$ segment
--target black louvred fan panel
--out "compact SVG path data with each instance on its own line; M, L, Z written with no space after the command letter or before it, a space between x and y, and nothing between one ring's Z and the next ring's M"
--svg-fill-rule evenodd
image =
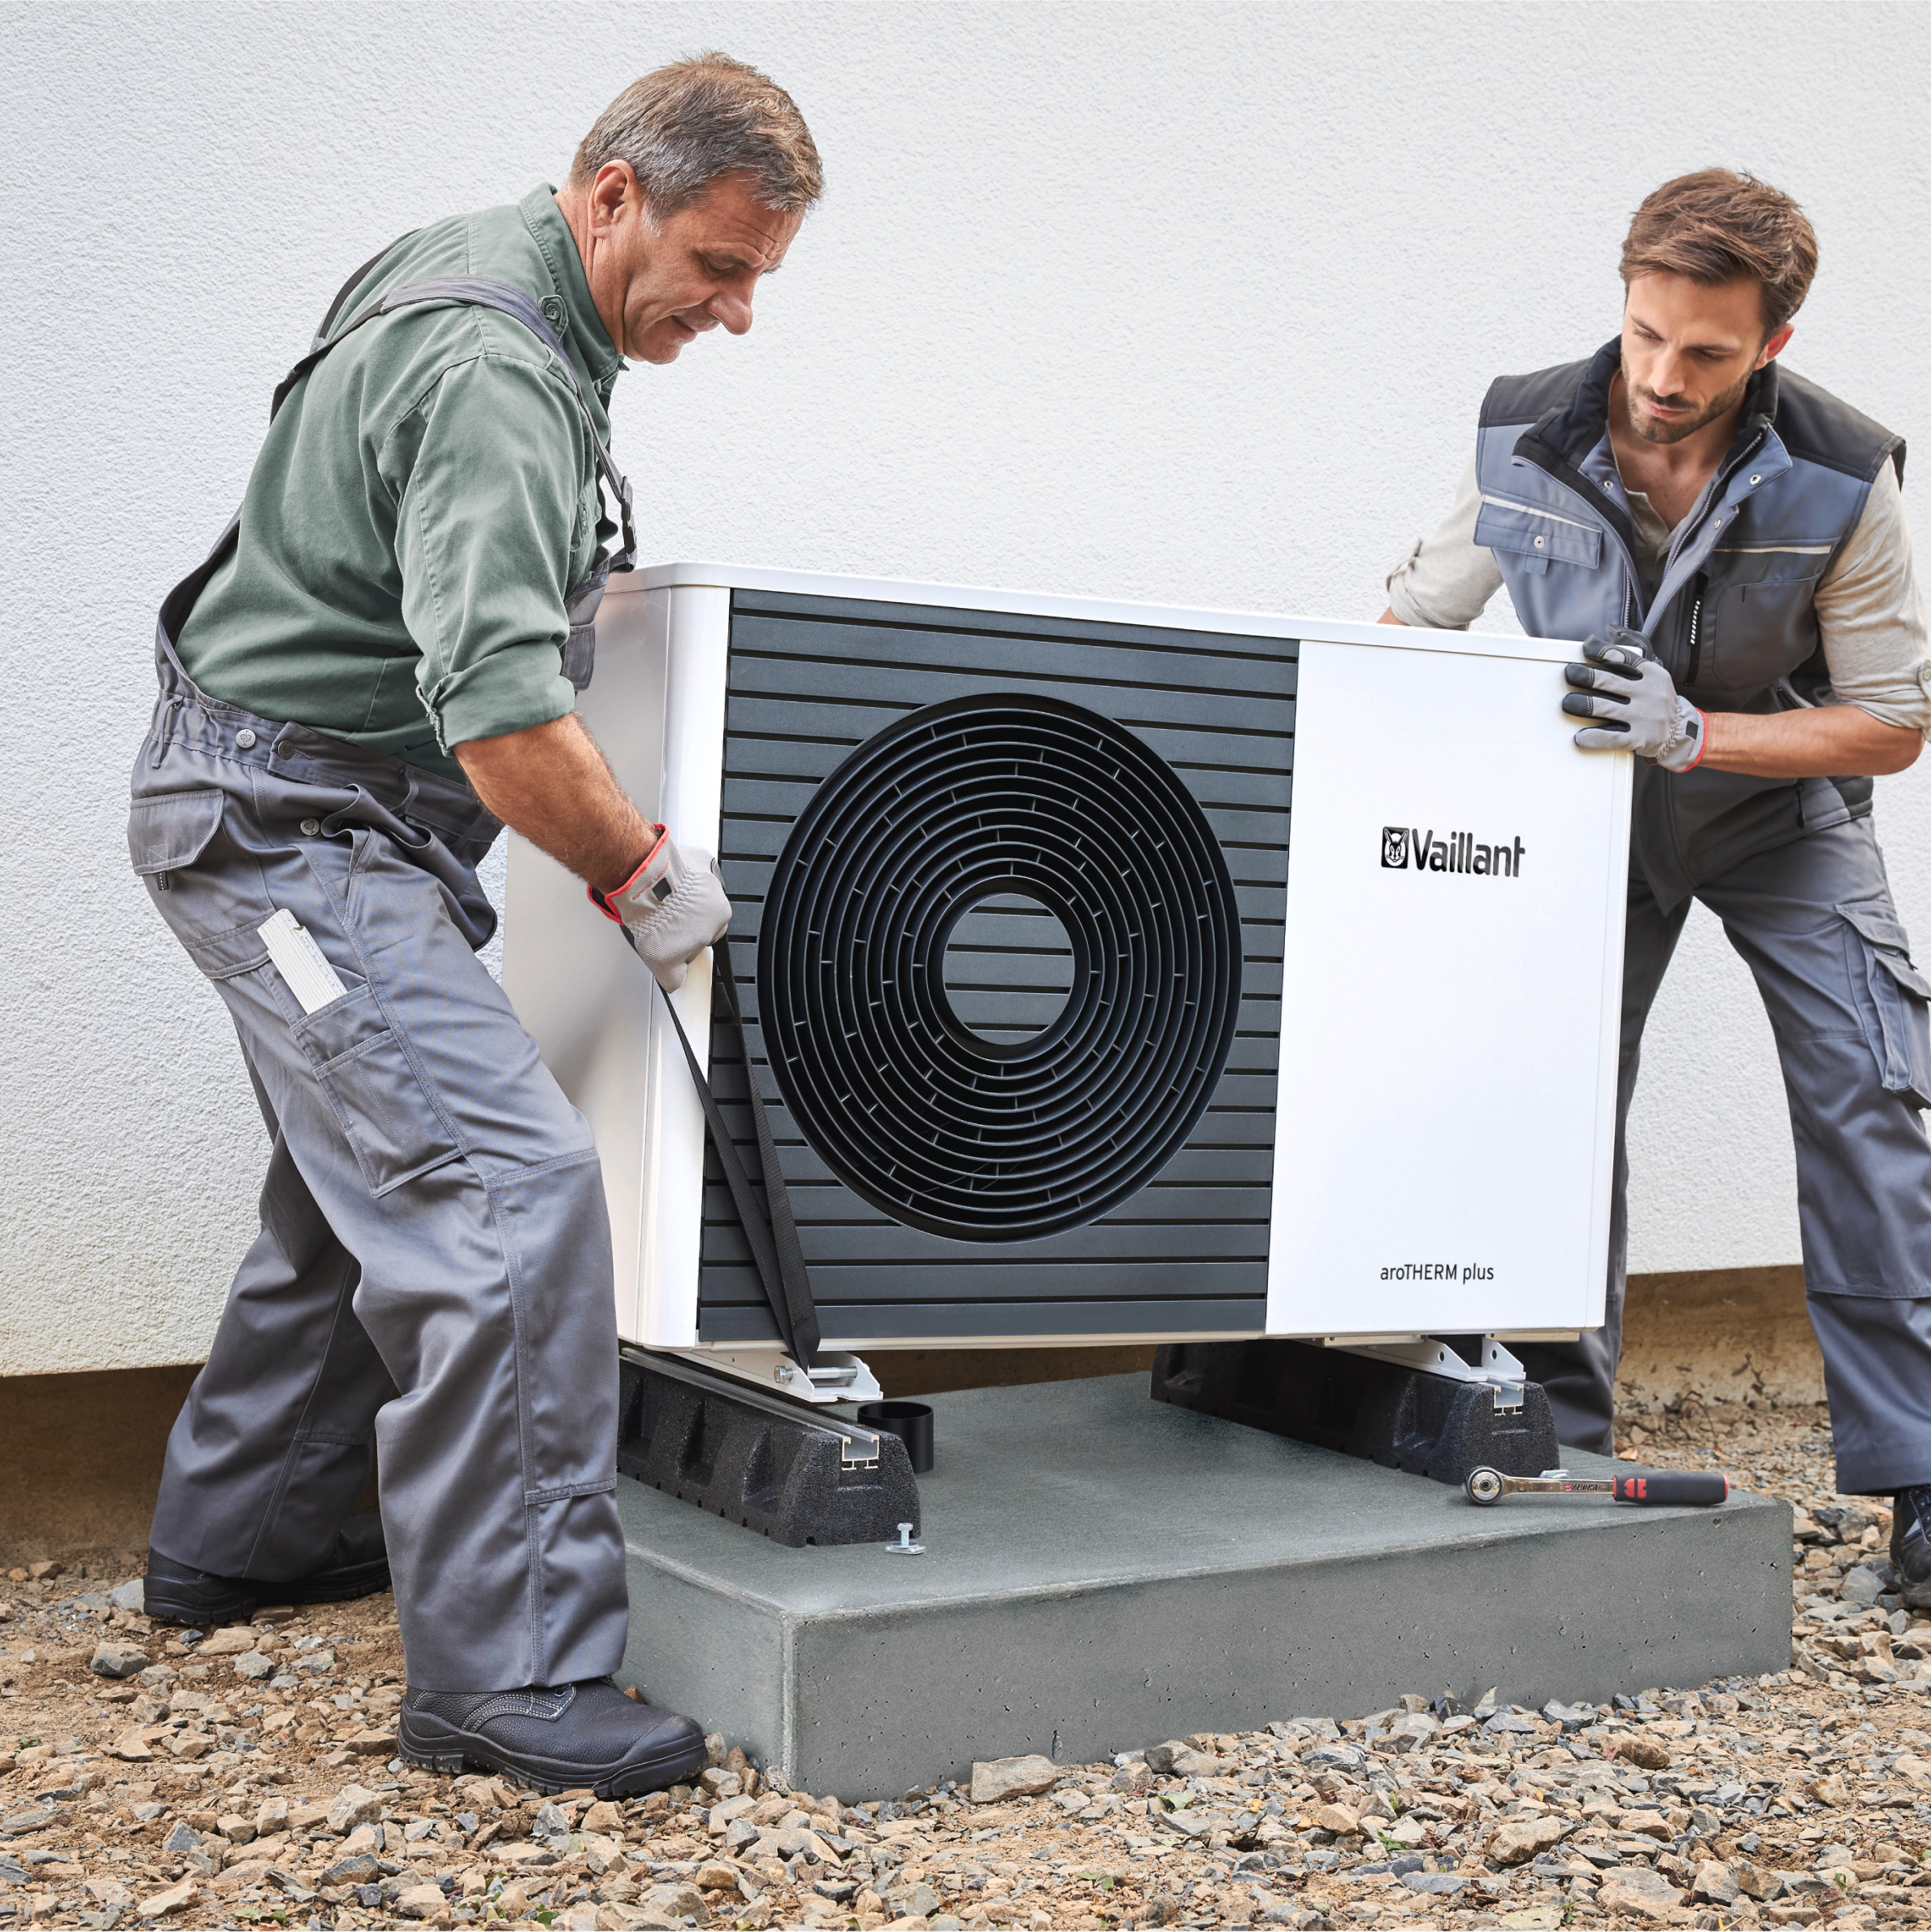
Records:
M1296 663L1293 641L742 591L733 600L720 849L753 1062L766 1098L828 1339L1256 1332L1264 1325ZM706 1343L770 1338L770 1318L713 1155L707 1158L699 1330ZM712 1079L738 1141L753 1140L742 1063L720 1024L712 1033Z

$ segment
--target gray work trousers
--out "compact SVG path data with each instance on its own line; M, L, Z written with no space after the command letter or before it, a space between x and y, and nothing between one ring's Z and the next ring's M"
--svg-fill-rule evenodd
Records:
M628 1622L623 1544L614 1501L618 1374L610 1234L592 1138L475 953L494 926L475 870L500 828L466 790L379 755L206 698L164 654L160 703L134 771L129 848L154 904L228 1007L271 1140L258 1235L238 1270L210 1353L171 1435L150 1542L170 1559L224 1576L284 1581L320 1563L367 1476L371 1430L379 1448L379 1490L410 1684L436 1691L485 1691L601 1677L620 1664ZM306 1014L256 930L282 908L309 931L347 990Z
M1840 1491L1880 1494L1931 1480L1931 1148L1917 1110L1931 1104L1931 1033L1927 1027L1928 984L1912 966L1869 817L1816 831L1749 860L1696 892L1755 977L1781 1057L1795 1148L1802 1248L1809 1314L1824 1359ZM1665 912L1634 873L1629 892L1606 1322L1573 1344L1525 1344L1518 1351L1529 1373L1547 1388L1561 1441L1605 1454L1613 1453L1613 1388L1621 1345L1626 1246L1626 1122L1638 1075L1642 1029L1690 908L1686 900ZM1706 1183L1720 1189L1722 1174L1713 1166Z

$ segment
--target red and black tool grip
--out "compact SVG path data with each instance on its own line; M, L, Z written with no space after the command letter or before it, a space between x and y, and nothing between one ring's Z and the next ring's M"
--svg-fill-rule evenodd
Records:
M1718 1471L1647 1470L1614 1477L1614 1496L1619 1501L1655 1505L1715 1505L1725 1500L1730 1491L1726 1474Z

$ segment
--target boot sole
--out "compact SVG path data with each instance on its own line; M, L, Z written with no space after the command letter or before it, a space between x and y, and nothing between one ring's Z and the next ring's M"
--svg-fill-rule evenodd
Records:
M263 1584L217 1598L170 1594L176 1587L150 1580L144 1583L144 1613L157 1622L189 1627L207 1627L245 1620L263 1605L319 1604L352 1600L388 1590L392 1586L389 1568L385 1559L306 1578Z
M458 1774L467 1768L505 1777L519 1787L546 1795L588 1785L598 1800L640 1795L694 1779L709 1764L708 1750L701 1737L604 1769L535 1758L515 1760L482 1737L440 1724L423 1726L398 1725L398 1752L408 1763L443 1774Z
M1897 1542L1894 1539L1887 1551L1894 1579L1890 1587L1897 1593L1906 1607L1922 1610L1931 1608L1931 1574L1913 1580L1907 1578Z

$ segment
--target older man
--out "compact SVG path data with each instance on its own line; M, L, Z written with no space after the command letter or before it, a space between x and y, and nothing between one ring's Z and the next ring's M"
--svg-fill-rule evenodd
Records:
M790 97L754 69L714 53L651 73L613 102L581 145L567 184L408 234L356 274L283 386L239 514L207 560L167 598L158 635L161 697L135 769L129 846L156 907L227 1003L272 1143L257 1237L171 1442L151 1535L146 1608L160 1620L198 1625L245 1616L259 1602L342 1600L394 1583L410 1685L400 1721L405 1755L445 1770L472 1761L542 1788L636 1793L692 1774L705 1757L699 1726L618 1691L628 1605L614 1488L617 1358L610 1246L596 1149L476 954L495 923L475 868L506 823L579 875L667 987L727 924L730 910L705 855L683 853L624 796L572 709L592 671L596 607L609 571L632 560L629 493L608 454L608 398L626 358L666 365L701 333L749 330L757 280L778 267L822 181L813 140ZM371 1429L380 1443L380 1520L349 1517L367 1472Z

